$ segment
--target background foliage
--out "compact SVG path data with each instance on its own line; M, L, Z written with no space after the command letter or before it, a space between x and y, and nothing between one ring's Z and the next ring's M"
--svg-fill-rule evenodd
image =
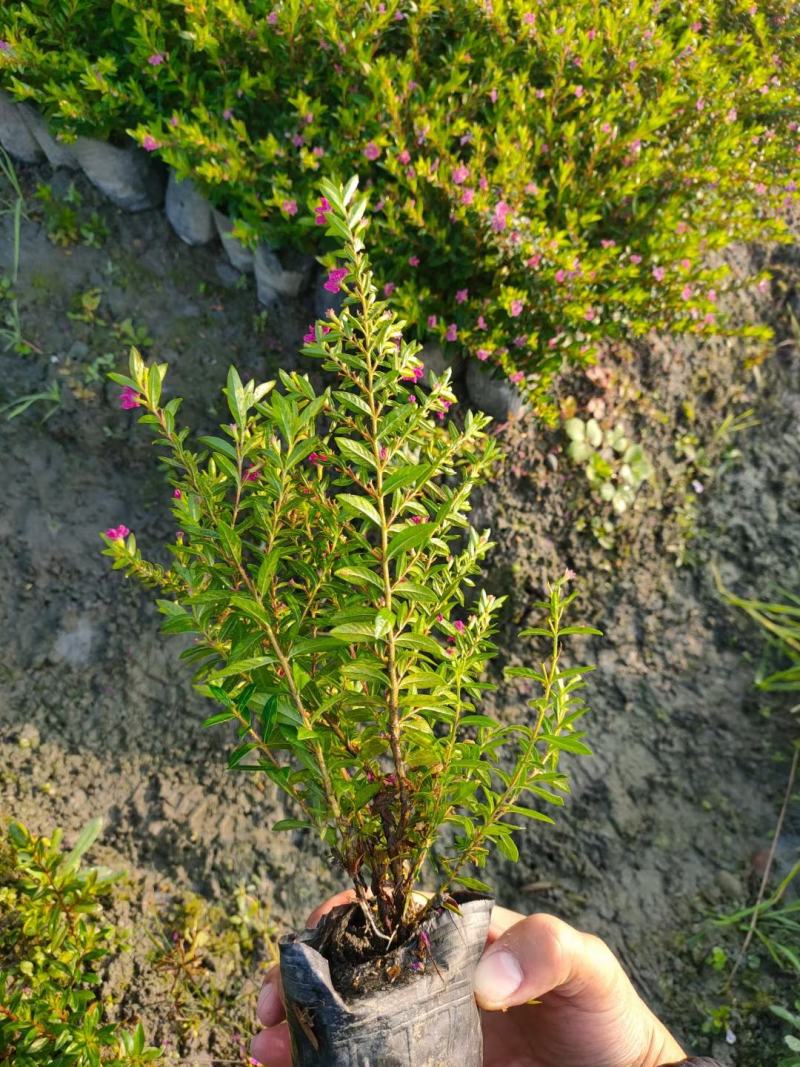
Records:
M726 288L757 279L732 279L714 254L735 240L786 239L784 218L798 187L799 11L789 0L602 3L598 0L423 0L419 3L309 0L173 0L165 4L88 0L31 0L0 11L0 79L18 98L36 101L65 139L84 133L119 139L128 129L142 145L200 183L215 204L235 217L239 236L319 250L321 233L307 217L321 172L341 181L358 170L372 187L374 270L419 338L470 351L540 393L564 359L591 361L597 338L642 334L652 328L700 333L730 330L719 301Z

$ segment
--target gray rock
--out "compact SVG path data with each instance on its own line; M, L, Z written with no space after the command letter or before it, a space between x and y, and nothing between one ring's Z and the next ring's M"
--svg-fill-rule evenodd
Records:
M43 152L31 131L25 117L26 105L17 104L10 95L0 89L0 143L11 157L25 163L36 163L44 158Z
M237 286L243 274L226 261L221 258L215 263L215 269L218 279L225 288L231 289Z
M273 306L283 300L297 297L309 284L315 260L291 249L277 251L262 242L255 251L254 264L258 299L264 305Z
M83 616L69 622L58 634L53 647L53 658L58 662L65 662L74 667L84 666L89 662L96 633L95 629L89 619Z
M174 171L170 170L165 199L165 211L169 222L180 239L190 246L202 245L211 241L216 235L216 228L210 204L191 179L179 181Z
M243 273L252 273L254 269L254 252L248 248L232 235L233 221L218 210L212 209L213 218L224 249L232 266Z
M50 164L54 169L61 168L76 170L81 168L71 145L58 141L50 132L43 117L32 108L26 107L24 111L24 117L31 133Z
M162 169L145 152L134 146L119 148L91 138L79 137L74 146L75 155L88 179L115 204L125 210L133 212L145 210L160 206L164 198L164 178Z
M522 415L525 409L523 397L513 385L504 379L492 377L489 371L477 361L468 360L466 370L466 384L469 398L473 405L497 420L503 422Z
M435 342L425 342L419 355L425 367L426 373L425 381L430 383L431 376L441 376L448 368L451 372L451 379L455 380L462 375L464 368L464 359L459 351L451 356L446 356L441 346Z

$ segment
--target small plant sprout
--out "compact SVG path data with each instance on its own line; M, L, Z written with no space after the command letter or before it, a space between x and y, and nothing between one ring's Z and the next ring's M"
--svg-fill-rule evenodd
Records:
M345 296L342 312L314 325L304 349L333 379L319 394L305 375L280 371L280 384L243 382L232 367L224 391L230 417L218 436L199 437L197 452L177 420L180 399L161 400L167 366L146 365L134 349L128 376L111 375L118 384L139 394L142 416L161 444L173 491L173 513L180 528L169 569L144 561L133 535L103 537L114 566L161 590L165 633L195 635L195 643L182 657L196 666L199 689L222 706L205 724L234 723L239 735L228 765L265 774L295 801L298 816L280 821L275 830L316 830L351 880L372 936L385 946L407 935L458 885L481 892L489 888L470 873L496 847L512 861L519 855L513 838L519 819L552 820L525 800L560 806L569 784L558 763L562 753L588 753L578 722L586 709L579 693L587 667L562 665L562 638L598 631L565 623L574 595L559 578L537 606L545 621L521 634L543 640L548 648L536 667L507 671L531 686L530 702L513 721L499 721L480 708L502 600L474 587L492 542L468 524L471 491L492 474L499 452L482 413L438 419L456 403L448 372L421 387L419 345L403 341L403 325L380 295L361 242L367 204L354 179L345 188L323 181L327 234L340 242L328 282ZM423 878L432 880L435 893L423 908L411 893Z
M619 424L608 430L603 430L595 418L584 421L576 416L564 422L564 430L570 442L567 451L569 457L577 466L583 466L588 482L599 494L603 501L609 503L616 514L623 514L633 503L640 488L652 476L652 467L641 445L631 442Z

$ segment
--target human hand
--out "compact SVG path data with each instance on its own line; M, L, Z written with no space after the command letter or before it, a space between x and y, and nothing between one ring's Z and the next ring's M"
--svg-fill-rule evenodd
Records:
M615 956L600 939L579 932L553 916L540 914L527 917L495 906L486 948L475 975L476 998L483 1011L484 1067L656 1067L684 1059L684 1054L674 1038L639 998ZM259 1062L275 1067L291 1067L291 1047L283 1006L278 967L268 972L259 998L258 1017L265 1028L253 1039L252 1056ZM314 927L331 908L354 899L351 892L343 892L325 902L309 918L308 925Z

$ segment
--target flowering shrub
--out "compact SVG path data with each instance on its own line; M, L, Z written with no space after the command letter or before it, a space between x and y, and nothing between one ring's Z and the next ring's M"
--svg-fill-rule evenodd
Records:
M242 383L233 367L224 392L232 421L193 452L175 420L180 400L161 401L166 365L146 366L134 349L129 376L111 376L138 396L143 418L166 449L175 517L180 526L169 570L143 560L134 535L116 526L103 536L113 564L169 595L159 602L167 633L194 633L196 642L183 657L197 664L200 690L223 706L206 724L235 722L239 739L228 765L264 773L292 798L301 817L281 821L275 829L314 828L350 877L372 928L389 938L416 920L411 896L444 826L458 835L437 855L438 885L432 904L440 904L453 884L487 889L468 873L470 864L482 864L493 846L516 859L513 816L550 821L544 813L521 805L524 794L558 805L568 784L558 765L560 752L587 753L576 724L585 709L578 695L585 667L560 668L562 638L589 630L565 625L564 614L574 598L559 579L540 608L546 623L522 634L546 638L547 650L540 666L508 671L532 683L531 713L514 723L498 722L480 709L484 668L495 652L492 637L502 600L482 591L466 604L490 545L488 532L478 533L467 523L471 490L491 472L498 451L484 415L467 413L462 427L437 419L454 401L447 374L433 380L429 392L419 387L418 345L402 340L402 323L379 297L360 241L367 199L355 199L355 181L345 191L325 182L328 234L342 242L329 278L346 295L343 313L317 325L304 350L338 378L334 386L317 396L307 377L281 372L281 385Z
M731 330L718 298L732 280L724 268L709 264L708 255L737 240L785 239L784 210L795 198L799 159L800 10L788 0L696 0L600 6L589 0L432 0L416 7L397 0L338 3L286 0L133 5L125 0L30 0L0 11L0 77L16 95L39 103L62 134L133 132L140 145L198 180L215 203L236 217L238 237L316 247L320 233L309 219L320 171L339 178L360 170L373 188L374 264L403 317L417 325L417 336L466 349L540 392L563 359L591 361L596 339L657 329L701 333Z
M99 833L101 823L97 819L87 826L70 854L62 853L60 830L48 838L33 836L19 823L9 825L7 842L0 842L0 1061L23 1067L58 1065L62 1067L97 1067L101 1062L109 1067L136 1067L160 1059L160 1050L147 1046L141 1025L129 1032L104 1022L98 991L98 965L121 946L115 929L102 921L102 901L116 877L103 869L81 869L81 858Z

